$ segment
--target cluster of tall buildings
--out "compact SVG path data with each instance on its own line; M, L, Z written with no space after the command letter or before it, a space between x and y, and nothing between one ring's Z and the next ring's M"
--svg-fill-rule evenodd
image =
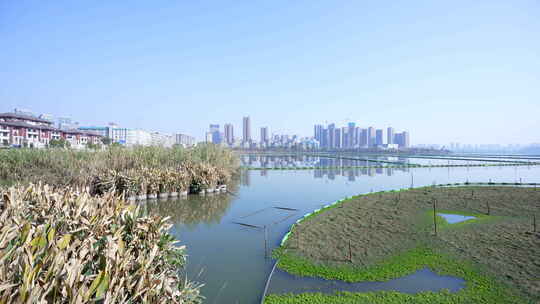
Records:
M376 129L372 127L362 128L358 127L352 122L343 127L338 127L333 123L326 126L319 124L314 126L314 137L301 137L297 135L277 134L270 134L269 128L265 126L260 128L260 135L258 141L252 138L251 120L249 116L244 116L242 122L242 133L241 138L236 138L234 132L234 126L230 123L226 123L222 131L219 124L210 124L209 129L206 133L206 142L224 145L231 147L252 148L290 148L313 149L342 149L365 148L380 148L387 149L410 148L410 137L409 132L405 131L398 133L391 127L387 128L386 135L383 129Z
M223 133L220 129L220 124L210 124L208 133L206 131L206 142L217 144L221 144L233 147L233 146L249 148L255 146L267 145L269 141L268 127L264 127L260 128L260 139L259 143L252 138L251 125L251 121L249 116L245 116L247 117L243 117L242 124L242 135L240 139L236 138L234 134L234 128L233 124L229 123L224 124Z
M236 138L234 132L234 126L230 123L226 123L222 132L219 124L210 124L209 129L206 133L206 142L223 145L231 147L244 148L290 148L295 147L306 148L318 148L318 143L312 138L304 138L296 135L278 134L270 134L268 126L260 127L258 140L253 137L251 125L251 120L249 116L245 116L242 120L242 134L240 138Z
M371 127L364 128L358 127L355 123L351 122L347 126L339 127L332 123L325 127L320 124L314 125L314 137L319 143L320 148L325 149L343 149L366 148L386 148L390 149L399 148L406 148L410 147L410 137L409 132L405 131L397 134L393 127L388 127L384 137L384 130Z

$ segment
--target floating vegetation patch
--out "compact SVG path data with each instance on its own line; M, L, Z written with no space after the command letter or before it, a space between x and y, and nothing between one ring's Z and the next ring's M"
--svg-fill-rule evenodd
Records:
M496 184L491 182L472 187L468 183L463 187L454 187L462 184L426 187L397 191L385 191L355 196L329 204L306 215L295 223L284 237L279 248L274 251L274 257L278 259L277 267L295 275L353 282L389 280L409 274L426 267L440 274L456 276L466 280L466 288L454 294L443 292L408 295L394 292L342 293L335 295L308 293L281 295L267 295L265 303L400 303L404 301L420 303L532 303L539 300L539 287L535 280L540 270L539 256L540 240L536 226L536 215L540 193L536 188L484 186ZM451 225L437 213L476 217Z

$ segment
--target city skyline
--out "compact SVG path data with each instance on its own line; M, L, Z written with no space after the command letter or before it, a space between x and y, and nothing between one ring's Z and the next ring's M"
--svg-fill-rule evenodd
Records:
M183 145L193 145L199 142L225 143L232 147L239 138L234 135L234 125L230 123L224 123L222 132L219 124L209 124L209 130L205 134L202 141L192 136L176 131L171 135L156 131L148 131L141 129L129 127L120 127L115 123L110 123L100 126L94 124L82 125L71 117L53 115L49 113L38 114L28 108L16 108L11 111L5 111L9 113L28 115L53 122L59 129L72 130L92 131L111 138L115 141L121 138L120 143L127 140L132 145L137 143L147 145L151 142L163 141L163 139L158 140L154 137L168 137L167 141L174 141ZM357 131L366 131L365 134L358 133L358 140L375 142L377 147L395 144L401 147L423 148L434 149L448 149L452 151L471 152L514 152L526 149L537 149L540 143L511 144L491 143L466 143L460 142L438 143L410 143L410 131L396 133L394 127L389 127L385 130L368 127L364 129L356 127ZM253 143L260 143L264 133L268 140L264 141L267 145L271 142L279 141L286 142L295 141L299 139L318 139L325 126L316 124L312 136L302 136L296 133L286 134L279 132L269 132L269 126L260 127L260 139L251 138ZM349 122L346 126L336 129L334 123L328 125L336 130L340 129L338 133L348 135L340 138L346 147L351 138L355 136L351 131L355 129L356 122ZM251 120L249 116L244 116L243 119L248 118L249 132L251 132ZM324 141L319 141L322 146L328 148Z
M259 130L259 137L252 135L252 124L250 116L242 116L242 135L238 138L234 136L234 125L229 122L224 124L222 131L220 124L216 123L209 124L208 130L205 133L205 143L222 144L232 147L253 148L266 148L289 147L300 145L304 148L327 149L350 149L363 148L392 149L405 149L413 147L410 141L410 131L404 131L396 133L394 127L388 127L386 132L382 129L377 129L372 126L359 126L354 122L350 122L345 126L335 128L337 124L333 123L325 125L319 124L315 124L311 136L300 136L294 133L290 134L271 132L268 126L258 126L254 128Z

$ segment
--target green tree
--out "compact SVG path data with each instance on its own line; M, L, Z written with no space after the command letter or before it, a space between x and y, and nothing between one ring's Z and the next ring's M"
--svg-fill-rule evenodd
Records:
M61 139L54 139L50 140L49 145L50 148L68 148L70 147L70 143L63 138L59 138Z

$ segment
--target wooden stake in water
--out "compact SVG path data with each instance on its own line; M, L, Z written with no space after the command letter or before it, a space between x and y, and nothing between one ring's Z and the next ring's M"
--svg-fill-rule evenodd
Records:
M434 228L435 236L437 236L437 229L436 212L436 200L433 200L433 212Z
M351 242L349 239L349 261L352 263L353 262L352 257L352 253Z
M489 200L486 201L487 209L487 215L490 215L490 207Z
M268 256L267 255L268 250L267 241L267 229L265 224L264 229L265 245L265 260Z
M533 232L537 233L535 232L537 231L536 228L536 217L534 213L533 215Z

